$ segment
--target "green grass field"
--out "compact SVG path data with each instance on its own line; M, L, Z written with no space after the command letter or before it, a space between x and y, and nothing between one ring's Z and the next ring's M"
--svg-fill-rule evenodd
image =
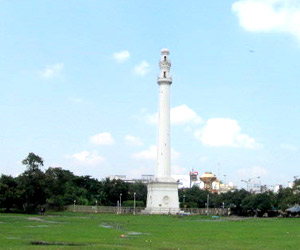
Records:
M78 249L109 249L130 249L187 250L199 249L246 250L280 250L300 250L300 219L280 218L269 219L239 218L234 217L215 219L210 217L196 216L175 217L171 216L157 216L98 214L93 215L88 214L56 213L44 216L5 214L0 214L0 249L44 250L55 249L73 250Z

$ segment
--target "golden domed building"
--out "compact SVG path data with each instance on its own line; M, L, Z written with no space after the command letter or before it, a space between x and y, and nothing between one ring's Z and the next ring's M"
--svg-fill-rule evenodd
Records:
M212 184L216 179L217 181L217 177L211 172L206 172L200 176L200 180L204 183L204 189L210 191L212 191Z

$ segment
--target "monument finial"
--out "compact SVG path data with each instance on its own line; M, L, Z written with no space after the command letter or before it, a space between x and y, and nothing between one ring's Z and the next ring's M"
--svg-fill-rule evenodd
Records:
M158 84L162 84L163 83L168 84L172 84L172 77L170 73L171 62L169 58L169 50L165 48L161 50L161 57L159 62L160 72L160 73L158 77Z

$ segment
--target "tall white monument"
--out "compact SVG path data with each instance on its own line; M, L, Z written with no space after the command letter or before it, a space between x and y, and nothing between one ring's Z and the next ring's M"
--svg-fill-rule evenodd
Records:
M149 183L148 186L146 213L155 214L164 214L168 213L175 214L179 212L178 188L178 184L175 180L171 178L171 168L170 161L171 157L170 152L170 86L172 83L172 78L170 72L171 62L169 58L169 53L168 49L162 49L161 54L161 58L159 63L160 73L158 77L159 93L159 114L158 135L157 158L155 180Z

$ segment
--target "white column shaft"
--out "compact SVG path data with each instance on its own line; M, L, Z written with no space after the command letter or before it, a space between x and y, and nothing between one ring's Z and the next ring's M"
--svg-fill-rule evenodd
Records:
M167 180L171 178L170 155L170 82L160 83L159 104L159 121L158 142L157 159L156 174L156 178L160 180Z

